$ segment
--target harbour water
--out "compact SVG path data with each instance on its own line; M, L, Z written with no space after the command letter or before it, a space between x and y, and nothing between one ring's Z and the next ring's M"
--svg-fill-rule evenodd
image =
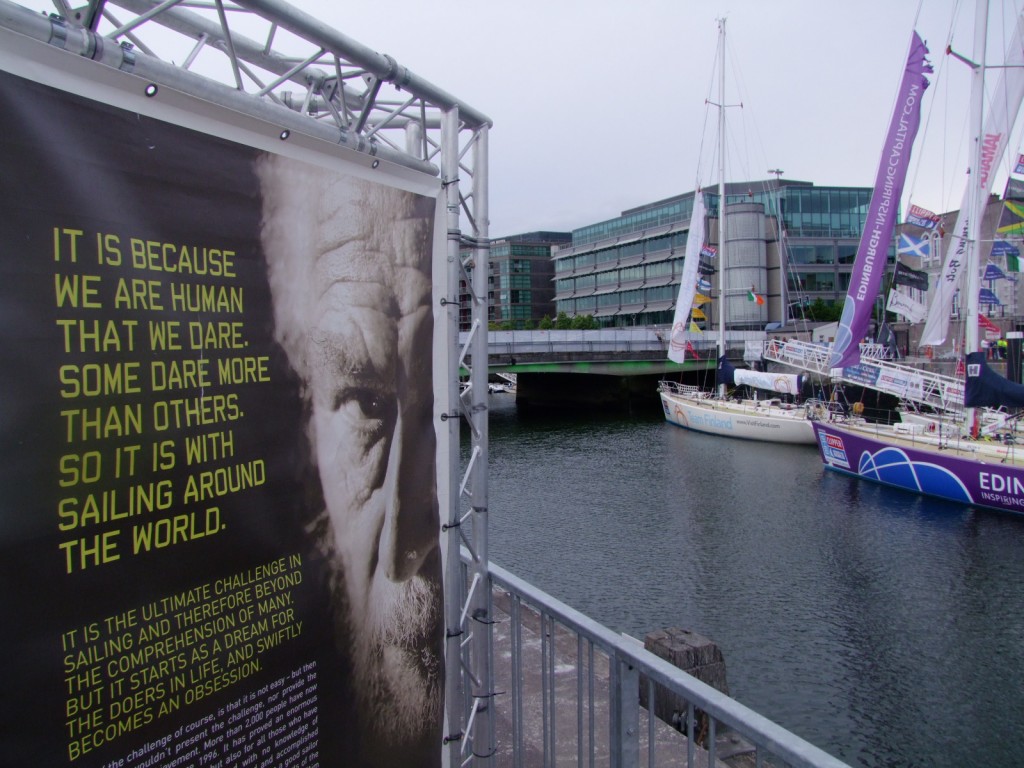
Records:
M650 630L672 626L692 629L716 640L725 654L730 692L735 698L848 763L859 766L1011 766L1024 764L1020 742L1024 732L1024 518L961 508L825 472L814 448L760 444L699 435L668 425L657 410L641 415L520 415L509 394L491 397L490 446L490 548L492 560L613 629L641 637Z

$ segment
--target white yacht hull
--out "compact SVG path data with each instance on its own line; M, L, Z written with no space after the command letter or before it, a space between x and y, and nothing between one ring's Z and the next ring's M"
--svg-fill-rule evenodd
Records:
M683 394L662 390L660 395L666 419L669 423L697 432L748 440L782 443L816 445L813 428L805 407L781 404L777 401L733 401L716 399L703 393Z

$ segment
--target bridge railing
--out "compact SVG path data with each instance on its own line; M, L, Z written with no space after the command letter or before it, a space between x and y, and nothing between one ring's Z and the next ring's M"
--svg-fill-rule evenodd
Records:
M490 355L501 355L607 353L648 353L664 352L667 356L670 331L668 327L645 327L641 328L621 328L590 330L538 330L488 331L488 349ZM704 357L716 348L716 340L713 334L683 333L683 341L689 342L696 351ZM726 339L729 347L743 347L746 341L762 342L766 335L760 331L728 331Z
M706 766L739 754L744 765L779 765L840 768L844 763L643 648L639 641L616 633L492 563L489 567L493 623L473 631L493 631L495 652L493 701L498 733L495 743L500 763L516 766L539 764L609 765L615 768L646 766ZM647 715L646 703L666 694L677 703L676 727Z

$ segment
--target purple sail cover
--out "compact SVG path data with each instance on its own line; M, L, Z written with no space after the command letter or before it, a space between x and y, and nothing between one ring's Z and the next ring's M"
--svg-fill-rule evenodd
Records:
M874 304L887 264L887 255L896 222L912 148L920 124L921 98L930 81L924 75L933 71L926 58L928 50L919 35L914 32L895 108L888 130L868 211L830 360L830 367L838 368L856 365L860 360L859 343L867 334Z

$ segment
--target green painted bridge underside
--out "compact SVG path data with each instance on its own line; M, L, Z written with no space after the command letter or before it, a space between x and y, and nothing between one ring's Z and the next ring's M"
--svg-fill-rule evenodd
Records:
M524 374L539 373L570 373L619 376L638 376L715 369L715 360L687 360L683 365L667 360L630 360L531 362L503 363L492 363L489 367L489 371L496 372Z

